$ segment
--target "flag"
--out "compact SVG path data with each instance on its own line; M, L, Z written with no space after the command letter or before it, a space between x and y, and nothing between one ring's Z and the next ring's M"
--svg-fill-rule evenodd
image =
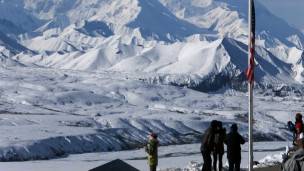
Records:
M248 0L249 2L249 17L248 15L249 21L249 25L248 23L249 28L249 32L248 39L249 37L248 44L248 51L249 49L248 55L249 65L247 70L246 71L246 76L248 80L249 104L248 121L249 127L248 131L249 147L249 156L248 171L253 171L253 126L254 122L253 115L253 92L254 74L255 62L254 58L255 48L255 13L254 0Z
M250 35L249 33L250 39L249 44L250 48L248 49L250 49L249 54L250 52L250 59L248 68L246 70L246 76L248 80L251 84L254 82L254 74L255 62L254 58L255 50L255 10L254 1L252 1L251 12L251 26Z

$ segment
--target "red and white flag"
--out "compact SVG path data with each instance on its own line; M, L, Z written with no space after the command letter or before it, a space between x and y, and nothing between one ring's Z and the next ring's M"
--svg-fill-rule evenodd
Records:
M252 2L251 17L251 22L250 39L249 45L250 47L250 60L248 68L246 69L246 73L245 73L248 80L251 84L254 82L254 74L255 62L254 58L255 52L255 10L254 1Z

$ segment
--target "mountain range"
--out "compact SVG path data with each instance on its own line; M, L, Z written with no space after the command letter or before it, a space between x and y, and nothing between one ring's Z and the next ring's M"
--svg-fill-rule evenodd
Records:
M238 89L246 88L244 72L247 66L248 21L247 8L247 1L204 0L103 0L0 0L0 55L3 66L48 67L59 69L66 69L90 71L116 71L130 73L155 73L146 80L156 80L171 84L184 85L204 91L217 90L228 86ZM264 6L256 2L257 33L256 38L256 79L257 87L268 88L289 86L294 87L302 87L303 81L304 33L290 26L283 20L270 13Z

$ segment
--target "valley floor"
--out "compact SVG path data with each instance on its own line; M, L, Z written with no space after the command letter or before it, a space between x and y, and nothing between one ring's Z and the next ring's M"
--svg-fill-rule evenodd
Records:
M158 133L160 142L162 146L181 144L193 144L199 142L203 131L209 126L210 120L221 120L228 131L231 123L238 123L241 134L247 136L247 102L248 98L245 93L229 90L213 93L203 93L184 87L145 82L146 78L149 74L132 74L116 72L92 72L21 67L0 67L0 161L16 161L39 160L61 158L56 160L40 162L28 162L12 164L8 163L1 163L2 166L7 165L11 168L26 165L47 168L48 162L57 167L64 165L80 168L88 166L92 167L99 164L110 160L107 156L103 161L99 158L105 154L116 154L105 152L139 149L146 143L147 135L152 131ZM302 111L303 97L274 97L256 93L254 101L255 113L254 137L256 141L288 140L293 135L287 130L286 121L294 119L294 113ZM200 155L194 150L199 148L194 147L188 161L184 160L180 163L185 166L192 158L200 161ZM142 168L144 160L129 160ZM83 157L74 154L84 154L94 152L104 152ZM125 159L131 158L127 152L119 152L117 156L125 154ZM165 163L176 163L168 156ZM140 158L144 156L143 152L138 151ZM74 159L79 162L69 162ZM94 162L88 160L92 157Z
M115 159L119 158L125 161L135 167L143 171L148 171L146 159L145 161L145 156L144 149L140 149L136 150L126 151L113 152L91 153L75 155L71 155L66 158L56 159L45 161L12 162L4 162L0 163L0 170L11 171L55 171L53 170L60 171L72 170L75 171L86 171ZM160 159L159 160L159 165L158 169L177 168L182 168L180 169L188 168L188 169L192 168L193 170L202 162L202 158L199 152L199 144L190 144L188 145L181 145L160 147L159 152ZM268 162L272 162L277 159L269 156L278 155L285 151L285 147L290 143L286 142L258 142L260 143L255 143L254 147L255 151L254 155L256 161L263 159L268 155ZM248 160L247 145L246 143L242 148L242 168L246 168ZM226 160L226 155L224 155L224 164L227 165Z

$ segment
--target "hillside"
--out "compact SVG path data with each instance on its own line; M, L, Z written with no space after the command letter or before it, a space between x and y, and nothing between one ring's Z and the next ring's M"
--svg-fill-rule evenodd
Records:
M193 77L195 75L195 88L204 89L204 84L214 84L217 89L228 86L241 90L243 86L239 87L229 83L238 80L240 86L244 80L242 72L246 69L247 57L247 5L245 1L240 2L215 0L194 1L172 0L151 1L145 0L110 1L103 0L89 1L80 0L74 1L66 0L34 1L30 0L16 1L5 1L1 5L3 15L1 15L2 24L1 31L15 40L4 44L9 45L9 51L23 52L20 54L12 53L9 57L26 65L67 69L93 71L101 71L105 70L127 72L148 72L159 73L160 75L169 74ZM303 80L303 67L302 63L304 38L303 34L269 12L260 4L256 4L257 14L257 75L256 80L261 87L268 85L278 86L288 80L287 84L297 88L297 84L301 85ZM8 9L17 8L23 12L19 14L9 16ZM30 49L36 53L25 53L26 49ZM9 26L12 30L8 31Z

